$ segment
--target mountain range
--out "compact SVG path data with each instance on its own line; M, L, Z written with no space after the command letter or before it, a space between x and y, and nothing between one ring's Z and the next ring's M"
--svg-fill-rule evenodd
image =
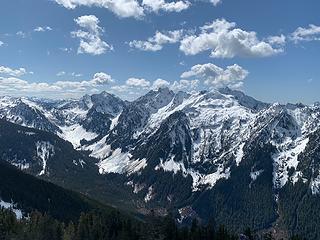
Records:
M284 235L302 234L310 239L320 239L320 231L316 226L320 219L320 140L320 105L264 103L246 95L242 92L226 88L215 90L189 93L183 92L174 92L166 87L151 91L130 103L106 92L99 94L87 95L77 100L55 100L21 97L0 97L0 159L7 162L25 172L115 206L148 215L151 210L161 216L171 212L181 224L187 223L194 217L205 223L212 220L228 226L231 230L238 231L248 227L258 231L271 229Z

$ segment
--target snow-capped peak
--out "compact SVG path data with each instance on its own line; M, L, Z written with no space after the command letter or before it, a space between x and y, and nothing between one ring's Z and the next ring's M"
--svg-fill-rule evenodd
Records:
M24 125L59 133L61 137L71 142L76 149L82 149L90 151L90 155L100 160L99 166L101 173L115 172L128 175L143 174L147 171L180 173L185 177L191 177L193 181L192 190L198 190L205 186L213 187L221 179L226 179L230 177L234 168L240 166L247 156L252 146L271 144L274 148L274 152L270 153L273 160L274 171L273 176L275 189L283 187L286 183L303 177L298 169L299 161L299 155L304 152L309 142L309 136L319 128L320 110L319 105L308 106L301 104L266 104L246 95L242 92L227 88L190 93L180 92L175 93L168 88L162 88L151 91L132 102L126 102L115 96L106 92L92 95L86 95L78 100L47 101L39 99L0 97L0 114L11 121ZM254 180L260 176L264 169L253 171ZM294 170L294 179L288 172L290 167Z

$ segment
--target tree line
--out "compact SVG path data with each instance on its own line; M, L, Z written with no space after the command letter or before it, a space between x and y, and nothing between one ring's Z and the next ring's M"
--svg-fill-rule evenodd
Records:
M266 234L263 236L255 236L250 229L246 229L243 234L237 235L230 232L223 226L216 227L214 223L210 223L204 226L201 225L194 219L190 227L179 227L173 218L169 216L161 219L157 218L150 218L140 221L128 216L125 216L116 211L107 213L103 212L95 211L88 213L82 213L77 222L65 222L59 221L46 214L35 211L19 221L11 210L0 209L0 240L158 240L247 240L273 240L272 234ZM304 240L304 238L292 237L291 240Z

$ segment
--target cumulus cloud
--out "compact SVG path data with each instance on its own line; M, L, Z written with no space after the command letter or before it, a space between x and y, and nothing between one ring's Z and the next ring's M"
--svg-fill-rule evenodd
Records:
M269 36L267 39L268 42L272 45L284 46L286 43L286 35L285 37L282 33L280 36Z
M211 51L211 57L216 58L232 58L237 56L242 57L268 57L283 52L283 48L279 47L276 47L269 43L258 39L256 32L251 31L249 32L236 27L236 23L227 21L224 19L218 19L209 24L208 24L200 28L200 33L188 35L183 38L179 49L187 55L195 55L205 51Z
M115 85L111 87L111 91L112 91L124 98L124 99L131 100L144 94L148 91L153 90L157 90L157 89L166 87L171 88L172 86L169 82L163 79L156 79L156 80L152 82L148 80L141 78L130 78L122 85Z
M12 76L17 77L19 77L23 75L27 74L27 72L25 68L13 69L9 67L1 66L0 67L0 74Z
M91 80L81 81L59 81L53 84L53 85L63 88L61 89L69 88L73 88L81 90L82 89L93 88L109 84L113 82L115 82L114 81L111 76L105 73L101 72L97 73L96 72Z
M183 1L169 2L165 2L165 0L143 0L142 4L148 11L157 12L161 11L170 12L180 12L187 9L191 6L191 3L188 1Z
M84 6L91 7L93 6L107 9L109 10L118 16L122 18L135 17L133 18L139 19L145 16L145 12L157 12L161 11L168 12L180 12L189 8L192 4L187 0L172 1L158 0L143 0L140 5L139 0L55 0L55 2L61 5L66 8L70 9L74 9L79 6Z
M109 10L118 16L124 18L131 17L140 18L145 15L144 14L144 10L137 0L55 0L57 3L69 9L73 9L79 6L87 6L89 7L94 6L108 9Z
M203 80L205 84L209 85L213 87L218 88L226 86L233 88L240 88L243 83L244 79L248 76L249 72L240 66L236 64L229 66L225 69L217 66L211 63L205 64L199 64L192 67L190 71L184 72L181 76L181 78L195 78Z
M296 43L303 41L320 41L320 26L315 26L317 25L310 24L309 26L305 28L301 27L298 28L291 34L290 39Z
M173 31L170 31L162 33L162 32L157 31L153 37L151 37L146 41L141 41L135 40L128 43L131 48L135 48L144 51L153 51L153 52L162 50L164 45L167 44L173 44L179 42L179 41L182 37L183 31L181 30L177 30Z
M182 91L191 92L197 89L199 85L200 81L196 79L188 80L184 79L170 83L170 82L160 78L153 81L154 82L141 78L129 78L124 85L115 85L111 87L111 90L117 94L120 95L126 99L133 99L144 94L148 91L153 90L157 90L161 88L168 88L174 91Z
M179 81L174 81L174 83L169 87L174 91L187 91L189 92L194 90L198 87L199 83L199 80L189 80L183 79Z
M41 32L52 31L52 28L48 26L44 26L44 27L39 26L37 27L32 31L37 32ZM22 33L20 30L17 34L18 36L18 33Z
M4 42L0 41L0 48L3 44L4 46Z
M91 82L94 86L101 85L109 84L113 82L114 82L114 81L110 75L103 72L97 72L99 73L95 73L92 80L91 81Z
M101 36L104 31L99 25L99 20L96 16L92 15L86 15L76 18L75 20L76 24L84 30L80 30L74 31L71 33L72 37L80 39L80 44L78 48L78 53L80 54L85 53L93 55L100 55L105 53L109 50L113 50L113 47L101 39Z
M152 85L153 90L154 89L158 89L161 88L170 87L170 83L167 81L163 79L158 79L154 81Z
M130 78L126 81L126 85L130 87L146 88L150 87L150 82L146 80L141 78L142 79L136 78Z
M0 77L0 93L5 94L20 95L21 93L26 94L30 94L37 95L46 96L45 93L50 93L54 96L63 95L66 93L78 94L76 93L82 94L93 89L106 86L114 81L111 76L103 72L95 73L91 80L79 81L58 81L53 83L37 82L29 82L25 80L15 77Z
M12 77L0 77L0 93L5 94L6 94L10 93L14 95L15 94L25 93L44 92L61 90L60 88L54 85L51 85L47 83L30 83L27 81L18 78Z

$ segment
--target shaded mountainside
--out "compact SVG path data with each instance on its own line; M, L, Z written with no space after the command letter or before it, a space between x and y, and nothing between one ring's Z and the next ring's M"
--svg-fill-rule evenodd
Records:
M224 89L191 93L180 92L176 93L167 88L152 91L132 102L126 102L108 93L86 96L78 100L53 101L36 99L16 99L4 97L0 101L0 114L9 121L34 128L46 130L52 138L53 143L45 137L38 140L37 135L28 133L36 130L25 130L21 133L10 134L7 129L0 130L8 135L1 140L6 148L1 149L4 159L23 170L98 198L108 202L129 206L143 213L147 213L153 208L157 214L163 215L173 211L176 218L183 223L195 217L205 223L212 219L228 226L235 231L245 227L260 230L273 227L277 223L289 233L304 233L314 226L307 222L304 213L306 207L312 203L315 211L309 215L316 221L320 184L320 158L319 154L320 106L316 104L311 106L300 104L267 104L254 99L239 91ZM27 111L14 112L18 101L28 106ZM40 116L29 122L30 109ZM25 139L22 144L15 146L16 139ZM315 231L311 239L317 239L320 233ZM58 129L46 127L48 122ZM32 144L24 149L24 144Z
M77 240L100 239L135 240L143 239L146 240L164 239L171 240L187 240L204 239L213 240L262 239L259 235L254 234L249 228L241 229L237 230L243 234L233 234L223 226L218 227L215 221L211 221L209 224L201 226L195 219L189 228L183 227L181 229L170 215L164 218L159 218L151 215L145 218L145 221L141 221L127 214L121 213L113 209L100 204L74 192L69 191L50 183L35 178L18 170L7 163L0 162L0 238L4 240L22 239L27 240L41 240L45 239L58 240L68 240L72 239ZM6 202L11 204L12 208L8 209L8 207L2 208ZM273 239L268 232L263 239ZM303 238L293 237L292 240L298 240ZM17 211L22 214L18 218Z
M33 211L37 211L48 214L57 219L64 221L77 220L82 212L88 212L97 209L103 209L111 211L113 208L108 208L96 202L85 197L78 193L66 190L53 184L36 178L28 174L22 172L5 162L0 162L0 199L4 202L10 203L13 202L16 208L21 210L24 216L26 216Z
M66 188L77 191L109 204L127 209L133 205L131 201L135 199L122 183L121 176L100 175L96 166L97 160L89 156L84 152L78 151L73 148L72 144L60 138L55 134L35 129L24 127L8 122L4 120L0 120L0 160L11 164L21 170L37 177L54 183ZM119 198L128 200L119 202Z

